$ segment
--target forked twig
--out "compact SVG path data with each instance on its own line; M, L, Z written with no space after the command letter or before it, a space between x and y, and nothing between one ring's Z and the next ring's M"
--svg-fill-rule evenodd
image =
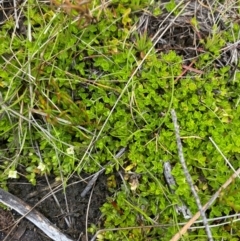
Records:
M213 240L210 228L209 228L207 219L199 198L197 193L194 187L192 179L188 171L188 169L184 158L182 145L180 137L179 126L177 122L177 117L174 109L171 110L172 120L174 125L176 138L178 151L179 157L182 167L184 171L185 176L193 194L197 204L199 210L202 217L205 228L208 238L209 241L213 241Z

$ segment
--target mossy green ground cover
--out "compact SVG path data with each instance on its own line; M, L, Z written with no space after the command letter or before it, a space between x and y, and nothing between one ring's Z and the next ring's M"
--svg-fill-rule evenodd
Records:
M211 137L236 171L239 167L240 149L240 90L239 86L240 74L236 71L232 79L229 66L216 67L214 61L220 56L222 48L239 40L240 26L236 23L230 23L232 28L209 37L201 44L206 50L197 57L195 68L202 71L200 75L190 71L181 78L183 57L172 51L158 53L147 36L138 37L135 25L141 10L148 7L149 1L114 1L107 7L100 8L100 2L92 1L94 21L83 28L67 14L55 11L46 5L31 1L23 8L25 15L26 36L18 35L13 32L15 23L12 18L2 26L0 32L0 77L1 109L0 113L1 153L0 179L3 188L9 178L16 178L23 175L34 185L37 175L53 173L66 181L73 172L79 174L83 172L94 173L104 167L110 177L109 186L113 193L111 199L101 207L105 228L119 228L119 230L103 232L99 236L99 240L169 240L180 228L179 223L186 221L181 216L177 215L174 206L182 199L193 213L197 213L197 206L189 188L179 162L173 124L171 119L170 110L175 109L181 129L182 140L186 162L202 203L206 203L211 197L232 174L233 172L209 138ZM209 219L237 213L240 209L239 182L237 178L208 211ZM239 240L239 222L211 227L214 240ZM169 191L163 176L163 165L164 161L170 161L173 167L173 174L178 186L174 194ZM118 170L138 174L138 182L132 190L129 179L123 180L121 186L115 186L114 174ZM207 240L204 228L191 230L182 240ZM128 148L123 156L117 160L114 156L123 147ZM145 228L143 226L156 224L171 225L165 227ZM92 225L89 231L94 233L100 228ZM126 230L121 229L122 227L140 227ZM36 149L39 145L40 155Z

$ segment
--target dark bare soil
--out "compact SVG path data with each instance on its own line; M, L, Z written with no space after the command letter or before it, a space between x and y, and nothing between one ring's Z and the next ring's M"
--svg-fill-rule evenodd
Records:
M54 198L49 189L47 181L44 177L38 179L36 186L32 186L28 181L23 178L13 182L8 182L8 191L25 202L35 208L55 225L59 228L61 232L69 236L74 240L86 241L86 234L90 238L92 236L86 233L86 223L88 227L93 224L101 228L101 214L99 209L106 200L108 194L106 182L107 177L102 174L98 178L93 190L92 196L90 200L90 191L83 199L80 195L86 186L86 182L81 180L87 176L79 177L74 177L69 180L64 194L62 186L58 188ZM5 210L0 207L0 241L47 241L51 240L39 229L25 218L21 219L21 216L13 210ZM0 27L6 23L10 16L14 16L14 5L12 0L3 0L0 4ZM23 25L24 17L20 11L19 7L22 1L23 0L17 0L17 15L19 15L17 33L22 36L26 36L26 26ZM56 188L54 185L55 181L53 177L49 179L49 183L53 186L52 189ZM50 195L45 200L41 201L43 197L48 194Z
M74 177L70 179L65 190L65 195L61 185L57 188L58 192L54 194L59 204L59 206L52 195L39 203L36 207L37 210L47 218L61 230L61 232L66 234L74 240L78 240L82 241L86 240L86 222L88 227L92 224L101 227L101 214L99 209L105 201L109 193L107 190L106 181L106 176L100 175L94 187L91 199L90 198L90 191L83 199L80 195L86 186L86 182L81 181L81 177ZM22 219L12 231L12 227L21 216L14 211L7 211L0 208L0 240L15 241L50 241L51 239L46 236L43 232L25 218ZM18 197L28 204L32 206L36 205L44 196L51 193L49 190L47 182L44 178L40 178L35 187L30 184L26 180L21 179L16 182L11 182L8 184L9 192ZM54 187L54 178L49 178L49 183ZM91 235L87 234L90 239ZM9 237L6 237L9 233Z

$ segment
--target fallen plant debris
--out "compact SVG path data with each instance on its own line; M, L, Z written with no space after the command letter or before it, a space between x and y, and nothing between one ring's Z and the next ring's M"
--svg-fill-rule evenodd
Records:
M188 168L185 161L182 144L180 136L180 128L178 124L177 117L176 113L174 109L171 110L172 121L173 121L176 138L177 145L179 158L183 171L187 181L195 200L196 200L197 206L201 215L205 228L208 240L211 241L213 241L212 233L210 228L209 227L208 221L204 210L203 209L200 199L196 190L194 186L192 178L188 170Z
M22 215L28 219L40 229L49 237L53 240L58 241L60 240L65 241L71 241L74 239L71 239L62 233L47 219L41 214L32 207L28 205L18 198L8 192L7 192L0 188L0 202L4 204L10 208L15 210Z
M165 178L170 190L174 193L174 189L176 188L176 183L174 179L174 178L171 173L172 169L170 163L168 162L166 162L162 165L164 165L164 174ZM189 209L184 203L180 203L183 201L179 200L180 204L176 204L176 210L178 214L182 214L184 218L184 219L188 219L192 217L191 211Z
M62 183L51 178L49 178L50 185L42 178L37 181L37 185L35 187L26 183L26 180L23 179L18 183L10 181L8 184L10 195L14 195L15 199L23 201L24 205L27 205L37 211L51 221L58 230L69 237L73 240L78 240L78 238L84 236L86 221L86 215L85 211L88 209L89 201L88 199L89 195L82 199L80 195L85 186L85 181L87 181L87 175L86 179L80 180L78 178L74 177L69 180L64 192L65 192L68 202L69 207L66 206L65 198L63 192L63 187ZM1 220L5 222L0 224L0 240L4 240L8 235L10 238L17 237L23 241L27 240L48 241L52 239L39 230L34 227L34 222L38 223L38 219L33 215L31 221L28 221L24 214L20 215L13 211L13 207L11 207L12 210L6 210L5 212L1 212ZM88 216L88 222L101 225L101 215L99 208L104 203L104 199L108 193L106 185L106 177L101 175L94 187L94 195L91 200L90 209ZM54 194L61 206L59 207L53 197ZM0 203L4 203L5 199L0 199ZM11 202L5 205L7 206L11 205ZM28 208L25 213L29 212ZM60 212L62 208L64 212ZM66 225L70 222L70 226ZM20 230L23 233L20 235ZM52 228L50 231L54 232Z

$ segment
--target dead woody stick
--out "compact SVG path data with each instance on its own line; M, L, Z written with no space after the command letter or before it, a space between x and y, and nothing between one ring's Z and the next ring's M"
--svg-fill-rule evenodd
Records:
M40 213L24 202L20 199L13 195L0 188L0 202L13 209L22 215L27 219L37 226L40 229L50 238L55 241L74 241L59 231L51 222Z
M209 241L213 241L212 235L208 223L205 213L205 211L202 206L200 200L196 191L194 187L192 179L188 171L187 165L186 165L183 153L183 149L181 141L180 136L179 126L177 122L177 117L175 111L176 110L171 110L172 120L174 125L176 138L178 151L180 161L186 178L192 192L196 201L198 208L202 217L205 228L208 238Z

